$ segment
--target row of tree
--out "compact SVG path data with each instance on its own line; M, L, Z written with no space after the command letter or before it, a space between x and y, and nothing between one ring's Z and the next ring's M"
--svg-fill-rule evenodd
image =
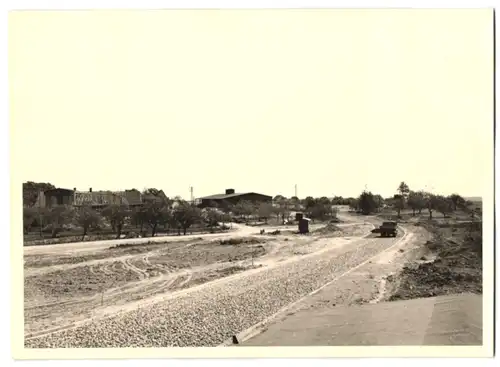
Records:
M274 203L255 203L243 201L233 204L224 201L211 208L201 209L195 205L180 198L171 199L165 196L162 191L150 189L144 191L145 202L143 206L132 208L125 205L109 205L98 211L89 206L83 206L76 208L72 206L57 206L50 208L24 207L23 220L25 233L29 233L37 225L41 236L46 232L50 232L54 238L66 228L76 226L83 230L82 239L90 232L108 226L119 238L125 227L134 226L142 234L148 229L153 237L161 227L166 231L176 230L178 234L186 233L188 229L194 225L203 225L211 229L219 225L235 220L245 221L254 220L262 220L266 222L273 217L284 223L289 220L293 211L303 211L308 217L318 220L328 220L336 217L337 211L328 198L315 198L309 197L303 200L295 199L290 200L283 197L279 198Z
M330 200L325 197L318 198L308 197L302 200L295 197L288 199L282 196L277 196L273 199L273 203L266 203L254 204L243 201L238 203L232 208L232 212L236 215L243 215L244 218L251 217L257 218L266 222L274 216L277 220L283 223L290 220L292 212L303 212L308 217L312 219L321 221L331 219L336 217L337 211Z
M394 208L399 218L401 215L401 211L405 209L412 209L412 215L421 214L423 210L427 210L431 220L434 211L439 212L445 217L458 210L469 212L473 218L476 214L473 203L465 199L457 193L447 196L430 193L423 190L415 191L411 190L405 182L401 182L397 188L397 192L394 196L385 199L380 196L364 190L359 197L349 203L351 210L359 211L364 214L369 214L377 212L386 207Z
M74 226L81 227L83 231L82 240L92 230L100 229L107 225L116 233L117 238L121 236L125 226L135 226L143 234L148 228L151 232L151 236L155 236L159 228L163 227L166 231L177 230L177 234L185 234L190 227L196 224L205 225L212 228L218 225L220 221L228 220L213 210L202 210L194 205L183 200L172 200L168 198L155 197L151 198L140 207L132 208L125 205L112 204L98 211L89 206L84 206L77 208L70 206L57 206L49 208L24 207L23 220L24 230L27 234L35 223L39 228L41 237L44 231L50 231L54 238L67 227Z
M233 204L224 201L207 209L201 209L179 197L170 200L161 190L148 189L143 192L144 206L133 208L123 205L110 205L98 212L88 205L76 209L70 206L59 206L48 209L41 209L26 205L24 209L24 229L26 234L36 223L41 231L50 231L55 238L66 226L75 225L83 229L83 238L91 230L101 228L106 224L120 237L124 228L128 226L135 226L142 233L149 228L153 237L161 227L168 232L176 229L178 234L184 233L195 224L205 225L210 228L237 218L242 221L257 219L267 221L274 217L283 223L290 219L291 213L295 211L304 212L306 216L316 220L329 220L336 217L337 213L336 205L348 205L350 209L365 214L376 213L388 207L396 211L399 217L404 209L411 209L414 214L427 210L431 219L434 211L441 213L446 216L459 209L471 212L472 217L475 213L471 208L471 203L457 194L446 196L433 194L422 190L412 191L405 182L401 182L393 196L388 198L364 190L358 198L335 196L332 200L326 197L314 198L310 196L303 199L296 197L287 198L281 195L274 196L273 203L264 203L256 204L244 201ZM33 205L36 200L36 193L41 189L55 187L48 183L26 182L23 186L23 199Z

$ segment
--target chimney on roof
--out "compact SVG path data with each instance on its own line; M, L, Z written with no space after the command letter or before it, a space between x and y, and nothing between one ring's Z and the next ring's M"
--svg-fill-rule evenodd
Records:
M225 192L226 195L234 194L235 192L235 190L233 189L226 189Z
M89 188L89 192L92 192L92 188Z
M72 190L76 192L77 191L76 188L72 188L74 189Z

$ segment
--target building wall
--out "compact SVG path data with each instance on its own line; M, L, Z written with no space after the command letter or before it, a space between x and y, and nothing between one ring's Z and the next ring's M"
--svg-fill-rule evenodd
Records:
M267 202L271 203L272 201L272 197L264 195L259 194L249 193L250 194L245 194L231 198L235 203L241 201L247 201L259 203L260 202Z
M123 193L126 198L130 206L131 205L138 205L142 203L142 195L140 191L132 190L127 190Z
M202 199L200 206L205 207L213 206L213 203L218 203L227 202L234 205L241 201L248 201L254 203L261 203L265 202L272 203L272 197L264 195L258 194L250 193L248 194L244 194L232 197L220 199Z
M68 192L62 191L47 191L49 192L42 193L44 196L43 204L44 202L45 206L46 207L52 207L60 205L73 205L73 194Z

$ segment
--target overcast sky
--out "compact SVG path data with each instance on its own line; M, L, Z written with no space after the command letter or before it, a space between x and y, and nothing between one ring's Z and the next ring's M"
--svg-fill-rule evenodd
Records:
M385 196L394 194L400 181L405 180L413 190L432 186L435 192L480 196L492 179L493 87L492 10L347 11L279 10L256 11L177 11L156 11L19 12L10 15L9 48L12 169L20 181L41 181L67 188L106 190L153 187L164 190L167 195L188 197L192 185L196 197L223 192L225 188L291 196L297 183L299 196L356 196L365 188Z

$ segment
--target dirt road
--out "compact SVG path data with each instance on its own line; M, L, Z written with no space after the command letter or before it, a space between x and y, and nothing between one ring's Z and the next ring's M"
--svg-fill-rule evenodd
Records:
M182 236L164 236L140 238L128 239L119 239L96 241L88 241L68 243L61 243L52 245L34 246L28 246L24 248L24 254L27 255L53 254L72 253L94 251L108 248L111 246L122 244L145 244L152 243L173 242L190 240L194 240L198 238L218 238L231 237L246 236L257 231L255 228L239 224L234 223L232 224L233 230L228 232L223 233L190 235Z
M131 269L135 271L134 279L117 279L119 285L100 293L93 289L87 290L64 284L76 296L56 302L52 300L43 305L43 298L31 297L33 303L26 305L27 347L77 347L160 346L217 346L232 335L241 332L326 284L334 282L352 269L368 261L383 250L412 241L412 233L394 238L380 238L366 237L373 225L352 217L340 232L307 236L285 235L249 241L249 245L238 244L219 257L213 254L225 246L214 247L214 235L195 246L188 247L184 244L169 250L168 260L182 263L183 259L191 265L163 272L153 277L137 263L127 261L122 264L111 262L106 269L110 277L126 268L128 276ZM157 248L140 255L146 264L166 265L164 260L155 262L155 257L161 249ZM62 273L53 278L44 278L44 287L72 275ZM236 237L243 238L260 230L255 228L240 228ZM90 269L84 277L92 278ZM203 258L196 267L193 262ZM84 248L85 244L79 244L76 248ZM255 255L256 248L263 253ZM81 292L89 292L86 298ZM66 251L58 250L61 255Z

